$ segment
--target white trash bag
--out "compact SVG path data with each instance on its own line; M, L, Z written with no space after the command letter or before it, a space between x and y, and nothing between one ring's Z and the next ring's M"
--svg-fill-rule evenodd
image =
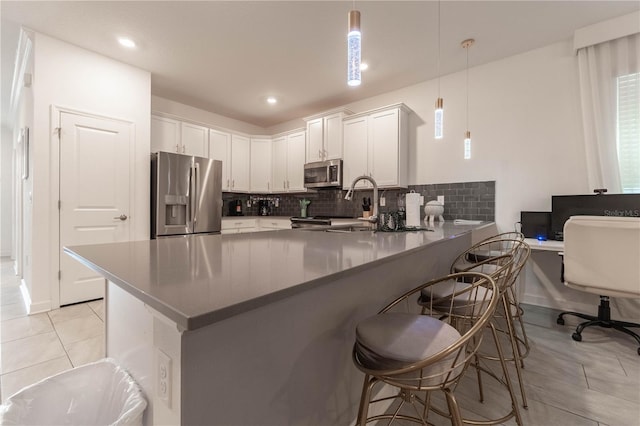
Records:
M6 404L0 406L0 425L142 425L143 414L147 406L147 402L141 390L130 375L113 360L108 358L72 369L47 378L23 389L8 398Z

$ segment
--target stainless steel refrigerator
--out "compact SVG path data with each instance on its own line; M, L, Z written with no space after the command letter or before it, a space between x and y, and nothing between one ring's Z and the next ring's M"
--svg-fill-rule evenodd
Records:
M151 166L151 238L191 234L220 233L222 210L222 162L206 158L166 152L152 153Z

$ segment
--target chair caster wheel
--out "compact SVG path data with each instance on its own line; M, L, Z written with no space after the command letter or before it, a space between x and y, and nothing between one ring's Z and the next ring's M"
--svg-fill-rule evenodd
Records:
M575 333L574 334L573 332L572 337L574 341L578 341L578 342L582 341L582 339L581 334ZM640 352L640 349L639 350Z
M556 322L557 322L558 325L564 325L565 323L564 319L560 317L558 317Z

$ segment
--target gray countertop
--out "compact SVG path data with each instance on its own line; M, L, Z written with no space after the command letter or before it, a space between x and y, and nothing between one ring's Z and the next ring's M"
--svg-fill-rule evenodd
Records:
M240 234L175 237L155 240L66 247L65 252L169 318L186 330L197 329L310 289L349 274L411 252L427 245L458 236L487 225L457 225L447 222L440 226L437 222L433 231L390 233L364 231L349 233L334 233L300 230L286 230Z

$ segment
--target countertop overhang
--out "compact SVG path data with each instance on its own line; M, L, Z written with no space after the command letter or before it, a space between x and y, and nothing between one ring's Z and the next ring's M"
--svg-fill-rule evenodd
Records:
M367 231L348 233L333 233L299 230L286 230L240 234L171 237L154 240L65 247L65 252L173 321L183 330L194 330L313 288L415 251L429 245L460 236L491 224L457 225L446 221L427 231L388 233Z

